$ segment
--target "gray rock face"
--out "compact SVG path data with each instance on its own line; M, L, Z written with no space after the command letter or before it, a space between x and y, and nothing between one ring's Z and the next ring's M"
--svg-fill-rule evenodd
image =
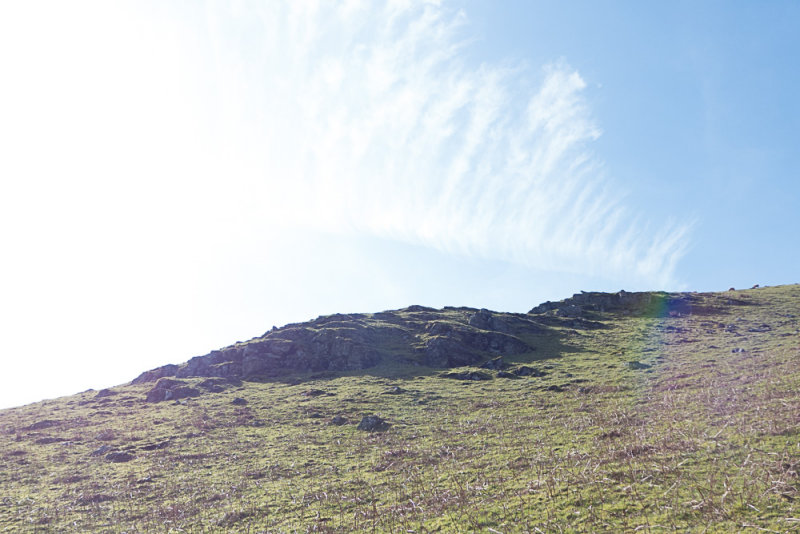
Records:
M580 306L573 304L568 304L564 306L555 310L557 316L564 317L568 317L573 318L578 317L582 314L583 310Z
M371 346L364 332L355 331L342 333L340 329L315 332L308 329L294 328L274 333L269 339L252 341L243 346L235 346L193 358L177 370L175 377L205 376L250 378L257 376L275 377L295 372L339 371L361 369L375 366L380 360L378 350Z
M424 347L424 364L433 367L455 367L475 364L484 360L487 354L494 354L515 355L532 351L532 348L514 336L497 332L489 332L457 328L453 328L434 337L429 338Z
M180 367L174 364L170 364L151 370L145 371L130 383L135 384L153 382L163 377L174 376Z
M486 309L482 309L469 317L469 325L484 330L492 330L504 333L509 332L510 328L508 323L498 317L490 311Z
M502 357L496 357L484 363L480 367L484 369L497 370L502 370L508 367L508 364L504 361Z
M230 381L237 379L274 378L296 373L333 373L371 368L386 360L446 368L481 363L494 356L508 356L531 352L533 348L517 337L517 333L535 334L545 328L523 314L506 314L469 308L447 308L440 310L413 305L407 309L370 314L339 314L321 317L309 322L272 329L260 337L195 357L180 365L168 365L142 373L133 383L159 382L165 378L176 379L203 377ZM191 392L177 388L189 386L153 387L147 399L151 402L174 399L179 395L192 396Z
M242 376L241 355L242 349L234 349L229 351L213 351L205 356L198 356L191 359L185 364L179 367L174 375L179 378L183 378L195 376L230 378Z

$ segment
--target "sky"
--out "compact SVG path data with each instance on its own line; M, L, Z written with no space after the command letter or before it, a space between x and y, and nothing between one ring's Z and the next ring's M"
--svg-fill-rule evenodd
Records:
M146 369L187 359L287 324L338 312L374 312L416 304L469 306L516 312L584 290L654 290L709 291L800 282L800 182L797 169L800 117L800 6L797 2L449 1L235 2L37 0L0 3L0 408L125 383Z

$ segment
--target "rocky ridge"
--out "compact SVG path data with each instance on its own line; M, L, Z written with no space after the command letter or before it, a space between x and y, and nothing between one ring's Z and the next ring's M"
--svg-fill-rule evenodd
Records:
M517 335L541 331L543 327L535 319L524 314L501 313L467 308L447 308L440 310L418 306L371 314L338 314L320 317L307 323L291 324L281 328L274 328L261 336L195 357L182 364L170 364L141 373L132 383L154 382L163 378L216 377L236 379L273 378L296 373L368 369L386 361L445 368L477 364L493 356L522 354L536 350Z
M745 305L749 303L733 294L729 296L723 294L686 292L678 293L671 293L659 291L639 292L630 292L623 290L615 293L589 292L582 291L562 301L552 302L548 301L530 309L529 314L551 317L584 318L594 318L597 313L607 313L627 315L667 315L671 316L692 315L701 315L718 312L724 307L730 305Z
M159 382L152 393L153 401L194 395L194 391L177 389L181 385L165 380L195 377L216 377L229 380L275 378L300 373L337 372L366 369L388 362L443 368L480 365L500 356L517 356L537 350L531 340L555 326L592 328L597 325L593 320L604 313L643 314L684 314L701 312L699 296L691 293L637 292L621 291L617 293L582 292L560 302L545 302L524 314L495 312L485 309L446 307L440 310L421 306L369 314L335 314L270 330L261 336L195 357L182 364L169 364L143 373L131 383Z

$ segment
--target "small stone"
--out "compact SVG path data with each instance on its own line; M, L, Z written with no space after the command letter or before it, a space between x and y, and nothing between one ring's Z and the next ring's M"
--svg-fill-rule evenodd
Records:
M163 441L154 443L147 444L140 447L141 450L148 451L157 450L165 448L170 445L170 441L168 439Z
M67 441L65 438L49 436L46 436L35 440L35 444L48 444L65 442Z
M146 401L151 403L172 400L176 400L191 397L197 397L202 393L195 388L184 385L186 382L165 378L160 378L152 389L147 394Z
M124 452L112 452L105 456L106 460L116 463L128 462L134 458L132 454Z
M518 376L544 377L547 374L545 372L535 368L527 366L521 366L511 372Z
M376 415L369 415L363 417L357 428L359 430L372 432L375 431L384 431L388 429L391 425L384 420L380 417Z
M340 415L336 415L331 419L330 424L333 425L339 426L347 424L348 421L344 416Z
M44 420L40 420L35 423L23 428L26 430L39 430L48 428L59 425L59 421L46 419Z
M242 406L248 404L247 400L238 396L231 401L231 404L239 406Z
M438 376L443 378L447 378L452 379L470 381L476 381L491 380L492 376L486 373L475 371L466 371L464 372L456 372L444 373Z
M93 456L98 456L103 455L107 453L112 450L112 447L108 445L102 445L102 446L95 450L90 454Z

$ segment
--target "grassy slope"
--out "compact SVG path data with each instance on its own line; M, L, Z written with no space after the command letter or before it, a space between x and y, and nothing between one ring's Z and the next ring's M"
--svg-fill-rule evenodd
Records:
M95 391L0 412L0 532L342 532L365 530L385 532L472 531L480 532L641 531L797 531L800 527L800 345L800 285L702 296L714 309L687 316L653 318L597 314L605 328L585 331L554 327L557 333L528 338L538 351L518 359L547 372L545 377L468 382L438 378L438 371L415 367L387 368L301 382L250 382L179 403L143 403L149 385L116 387L114 396L97 398ZM369 433L355 429L362 415L378 413L393 424L387 432ZM114 463L91 453L103 445L134 454L130 462ZM350 422L340 427L328 423L334 415L344 415ZM235 396L248 400L246 407L230 404ZM313 388L326 392L322 396L303 395ZM388 394L395 385L405 391Z

